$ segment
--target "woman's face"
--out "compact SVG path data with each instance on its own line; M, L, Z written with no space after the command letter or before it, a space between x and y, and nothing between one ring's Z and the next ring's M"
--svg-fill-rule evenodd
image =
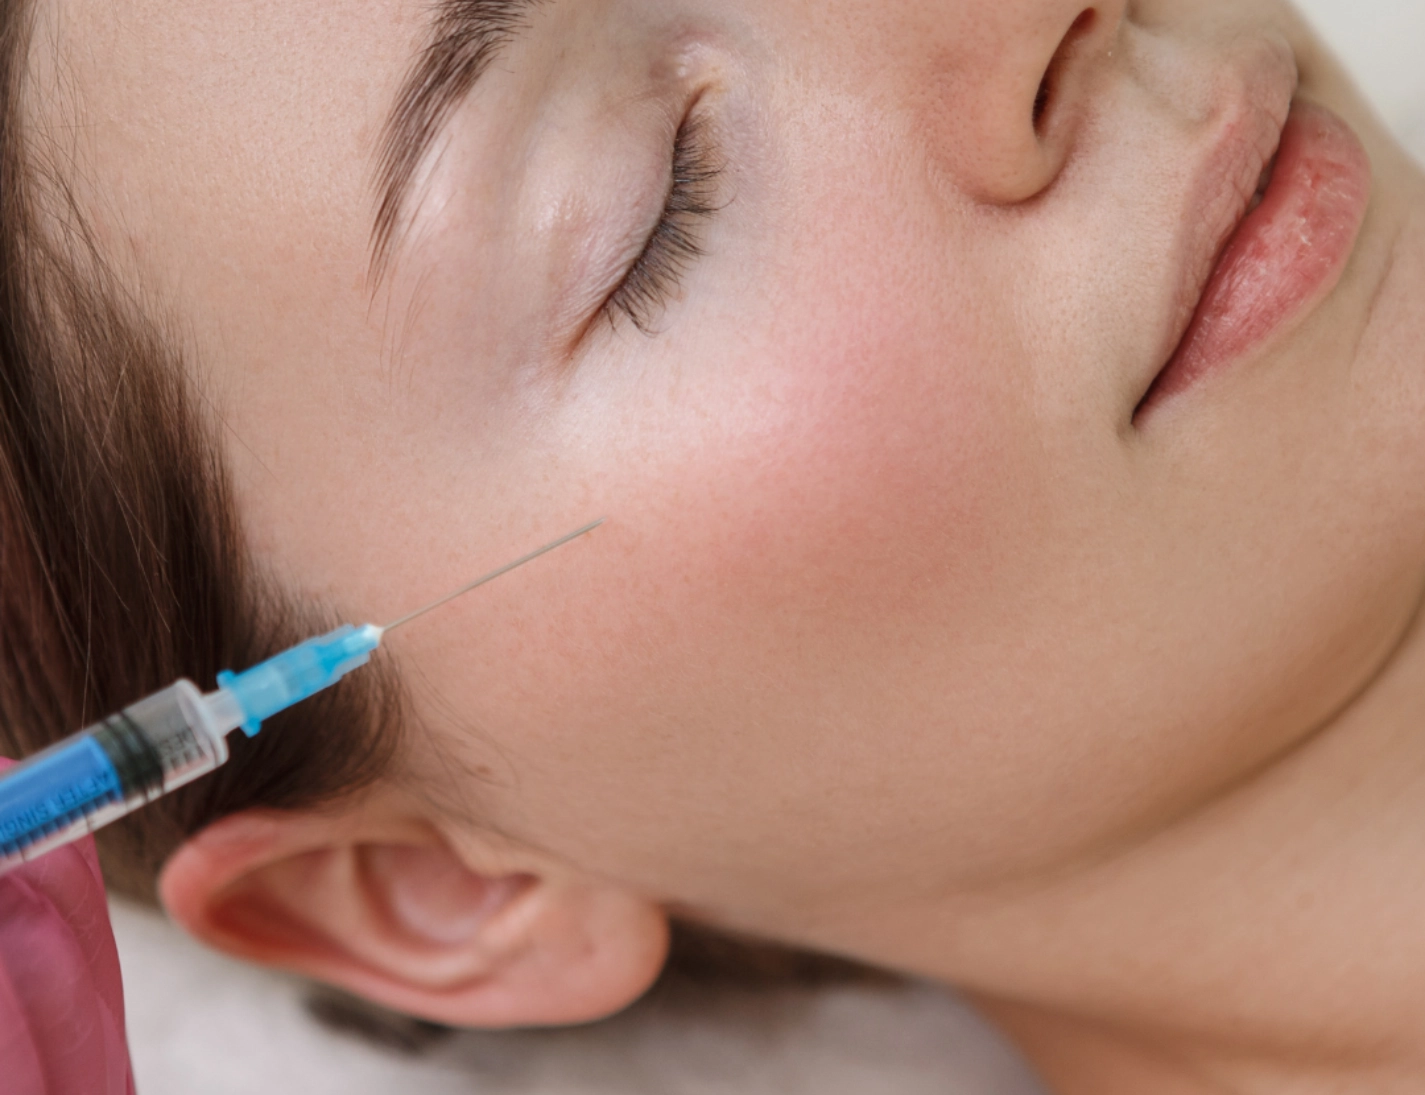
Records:
M43 17L34 63L61 95L52 120L102 245L171 318L215 410L256 555L290 587L378 623L596 517L607 526L390 640L413 695L407 784L458 841L487 831L735 926L845 944L870 908L1012 879L1139 835L1301 741L1365 684L1408 624L1422 577L1425 388L1419 380L1422 185L1288 7L1266 0L577 0L495 4L519 25L436 127L373 262L383 147L414 129L388 120L433 24L419 0L56 0ZM1205 348L1144 402L1198 305L1207 271L1274 152L1293 98L1339 112L1363 139L1374 174L1332 121L1299 107L1293 159L1263 204L1273 218L1204 306ZM1300 263L1282 258L1287 221L1305 249ZM447 29L491 6L463 0Z

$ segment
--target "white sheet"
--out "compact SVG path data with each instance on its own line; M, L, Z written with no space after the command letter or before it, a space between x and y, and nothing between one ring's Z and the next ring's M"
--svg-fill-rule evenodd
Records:
M204 951L155 914L118 906L114 921L123 956L132 1053L141 1095L376 1095L470 1095L766 1095L888 1092L897 1095L1036 1095L1038 1089L1006 1048L968 1010L935 989L791 991L760 995L729 990L697 998L685 988L607 1023L577 1030L455 1036L411 1058L321 1028L304 1013L297 984Z
M386 1095L452 1095L472 1092L531 1095L848 1095L872 1092L917 1095L1035 1095L1035 1084L994 1035L948 995L927 989L790 992L763 998L728 992L699 1000L680 994L608 1024L576 1031L510 1035L464 1034L419 1057L406 1058L324 1030L306 1016L293 983L205 952L152 915L120 907L114 918L125 974L130 1037L141 1095ZM1422 0L1308 0L1304 5L1359 74L1391 123L1425 160L1425 11Z

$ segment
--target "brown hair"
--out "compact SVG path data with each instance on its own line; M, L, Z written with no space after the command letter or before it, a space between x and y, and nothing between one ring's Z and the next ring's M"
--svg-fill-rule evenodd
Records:
M211 417L204 414L164 331L144 315L97 252L56 165L42 163L22 124L27 38L25 4L0 2L0 754L23 756L184 676L209 689L220 669L245 667L331 624L318 607L298 603L256 572L247 554ZM399 693L393 673L373 666L305 705L278 717L253 742L234 735L232 760L212 778L154 804L101 834L101 855L111 886L150 900L157 868L184 838L224 815L254 807L300 810L355 793L389 769L397 747Z

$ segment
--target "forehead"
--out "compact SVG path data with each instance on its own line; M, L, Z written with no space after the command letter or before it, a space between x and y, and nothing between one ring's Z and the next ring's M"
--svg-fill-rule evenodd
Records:
M316 461L330 414L294 418L290 408L328 404L347 364L379 360L384 330L365 289L376 149L393 100L427 33L428 8L424 0L32 0L34 26L27 68L27 118L34 146L66 184L103 254L182 343L184 355L209 401L223 414L224 446L239 487L272 480L273 470ZM254 531L275 527L257 508L248 509ZM264 503L261 486L244 494L243 505Z
M300 256L280 251L308 247L320 239L349 237L355 218L368 217L371 160L387 110L425 32L425 5L417 0L128 0L34 0L34 30L28 62L28 109L40 152L50 153L113 261L137 264L146 284L167 296L190 297L183 279L214 263L251 275L273 262Z
M34 0L34 28L31 71L41 84L47 69L65 99L82 98L93 120L122 121L132 130L137 119L123 116L124 108L142 104L141 114L156 125L195 113L292 121L294 107L306 118L332 120L334 114L359 112L369 96L393 86L422 36L428 8L421 0L227 0L219 5L198 0ZM379 110L390 98L370 104Z

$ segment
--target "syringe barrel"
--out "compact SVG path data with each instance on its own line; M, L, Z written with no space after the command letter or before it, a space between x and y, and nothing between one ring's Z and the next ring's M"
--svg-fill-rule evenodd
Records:
M0 873L91 832L222 765L228 758L224 727L215 723L201 692L189 681L180 682L0 773Z

